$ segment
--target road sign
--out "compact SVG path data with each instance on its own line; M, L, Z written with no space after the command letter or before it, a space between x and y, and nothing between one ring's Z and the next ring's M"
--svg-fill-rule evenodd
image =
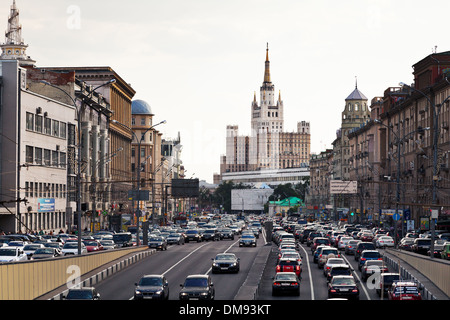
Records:
M357 181L347 181L335 180L331 180L330 183L330 193L333 194L356 194L357 192Z
M398 213L394 213L392 217L393 217L393 220L398 221L400 218L400 214Z

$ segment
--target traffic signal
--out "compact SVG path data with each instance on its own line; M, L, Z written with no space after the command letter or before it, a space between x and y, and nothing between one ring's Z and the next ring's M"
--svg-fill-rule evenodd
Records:
M349 215L354 216L354 212L350 212L352 213Z

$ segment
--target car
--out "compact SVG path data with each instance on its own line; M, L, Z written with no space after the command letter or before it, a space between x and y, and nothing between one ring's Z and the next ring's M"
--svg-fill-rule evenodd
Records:
M102 246L103 246L103 250L110 250L118 248L117 244L111 239L101 239L103 240L99 240Z
M441 258L441 251L443 250L444 246L447 241L443 239L436 239L434 243L434 257L439 258ZM430 256L431 252L430 253L431 247L429 251L428 249L427 255Z
M62 250L61 251L63 256L76 255L78 255L78 242L66 242L62 248ZM86 246L85 246L83 242L81 242L81 248L80 253L82 254L86 254L87 252Z
M101 245L100 241L96 240L83 240L83 242L85 245L88 252L96 252L104 250L103 246Z
M331 281L331 279L335 276L345 275L348 276L352 276L352 272L355 270L352 267L347 264L333 264L327 272L326 276L327 280L327 282Z
M67 294L63 296L64 301L65 300L100 300L100 295L94 287L84 287L80 288L73 288L69 289Z
M168 246L166 238L165 238L162 236L153 236L148 239L148 247L150 248L154 248L162 251L167 249Z
M226 272L231 272L238 273L240 269L240 258L237 258L235 254L231 253L221 253L214 256L216 257L211 259L213 260L211 272L213 273Z
M169 284L167 280L164 275L150 274L152 275L145 275L140 278L139 282L135 283L134 299L137 300L145 299L149 299L168 300L169 298Z
M320 245L322 246L318 246L313 255L313 261L314 263L318 263L319 256L323 248L330 247L328 246Z
M422 297L419 291L418 285L411 281L403 281L394 281L391 286L388 292L388 296L389 300L422 300Z
M38 260L50 258L55 258L61 256L61 252L59 249L55 248L48 247L44 247L36 250L31 258L33 260Z
M399 248L403 250L410 251L412 251L412 246L414 243L415 238L407 237L406 237L402 239L401 240L399 243Z
M22 247L22 248L27 244L29 244L24 242L25 241L10 241L8 244L8 246L13 247L13 246L16 247Z
M322 245L331 246L331 243L329 239L325 237L315 237L312 242L310 248L311 246L311 252L313 255L315 251L319 245Z
M383 289L383 294L387 294L391 287L393 283L394 282L400 280L400 274L398 273L392 273L386 272L388 273L382 273L380 276L379 286L376 290L377 293L380 297Z
M361 242L357 244L354 254L354 257L355 261L358 261L363 250L376 250L376 248L374 244L370 242L365 242L359 241Z
M167 242L170 246L172 244L183 245L185 244L185 240L182 234L180 233L171 233L167 238Z
M273 296L277 295L281 293L293 293L298 296L300 293L300 281L296 273L292 272L280 272L275 274L273 278L272 285L272 294Z
M299 278L301 275L302 270L301 267L301 262L296 259L295 259L284 258L279 260L277 265L276 268L276 273L281 272L294 272Z
M441 252L441 258L446 260L450 260L450 242L446 242L448 243L445 243L443 248Z
M329 270L331 269L332 265L339 265L346 264L344 259L342 258L328 258L326 262L323 267L323 272L324 276L327 276Z
M213 241L219 241L220 239L220 234L218 230L216 229L206 229L203 233L203 240L206 241L212 240Z
M344 250L347 243L354 240L353 237L343 236L339 238L337 245L338 250Z
M380 236L376 241L376 247L379 248L394 247L395 245L394 240L392 237L388 236Z
M28 259L27 254L24 252L23 247L11 246L6 246L4 247L0 247L0 263L8 262L12 262L27 261Z
M200 230L194 229L190 229L186 231L186 243L188 243L191 241L201 242L202 241L202 237L199 231Z
M355 253L356 247L360 240L352 240L348 241L344 248L344 250L345 254L352 255L356 254Z
M426 255L430 249L431 247L431 238L418 238L414 240L414 244L412 246L412 250L413 252L418 254L422 254Z
M364 264L361 269L361 277L364 282L367 281L368 278L374 274L386 273L388 272L388 268L384 262L383 260L367 260Z
M232 229L228 228L223 228L219 230L219 231L221 235L221 239L227 239L234 240L234 233Z
M323 237L323 234L319 232L314 232L314 231L310 233L309 233L308 237L306 241L308 247L310 247L313 241L316 237Z
M379 251L375 250L364 250L361 254L358 265L359 272L360 271L362 270L362 266L364 265L366 261L371 260L382 260L382 257Z
M43 244L39 244L31 243L33 244L28 244L23 247L23 251L27 254L28 259L32 259L31 258L36 250L40 248L44 248L44 246Z
M281 259L287 259L296 260L302 263L302 256L296 251L284 251L286 252L282 252L281 256L279 257L278 261Z
M366 242L372 242L374 237L373 233L371 232L367 232L365 231L361 234L360 239L361 241Z
M188 275L183 284L180 284L181 288L179 295L180 300L215 300L215 290L214 285L210 276L204 274Z
M325 248L324 247L318 257L318 268L321 269L322 269L324 265L327 261L329 257L338 258L340 258L341 257L339 252L337 248L329 247Z
M332 277L328 284L328 298L343 298L354 299L359 300L359 289L356 281L353 276L337 275L337 276Z
M239 241L239 247L247 246L251 246L256 247L257 245L256 238L251 234L246 234L242 235Z
M119 233L113 234L113 241L117 244L119 248L122 247L129 247L133 246L132 240L132 236L131 232L123 232Z

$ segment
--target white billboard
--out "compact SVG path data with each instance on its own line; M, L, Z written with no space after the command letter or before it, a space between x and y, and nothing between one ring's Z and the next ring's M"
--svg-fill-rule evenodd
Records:
M333 194L356 194L357 192L357 181L350 181L334 180L330 180L330 193Z
M272 189L233 189L231 194L232 200L231 209L237 211L259 211L264 210L264 206L267 202L270 195L272 195L273 191Z

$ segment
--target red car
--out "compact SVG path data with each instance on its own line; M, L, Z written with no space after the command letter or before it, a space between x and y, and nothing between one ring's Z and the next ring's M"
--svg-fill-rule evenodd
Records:
M360 240L366 242L372 242L372 241L374 237L372 233L363 233L361 236Z
M280 259L276 267L276 272L292 272L296 273L297 276L300 277L301 271L301 262L296 259Z
M85 245L88 252L95 252L103 250L103 247L101 243L97 240L86 240L82 242L85 244Z
M421 294L420 294L418 286L416 283L409 281L397 281L392 284L392 286L388 292L389 301L390 300L422 300Z

